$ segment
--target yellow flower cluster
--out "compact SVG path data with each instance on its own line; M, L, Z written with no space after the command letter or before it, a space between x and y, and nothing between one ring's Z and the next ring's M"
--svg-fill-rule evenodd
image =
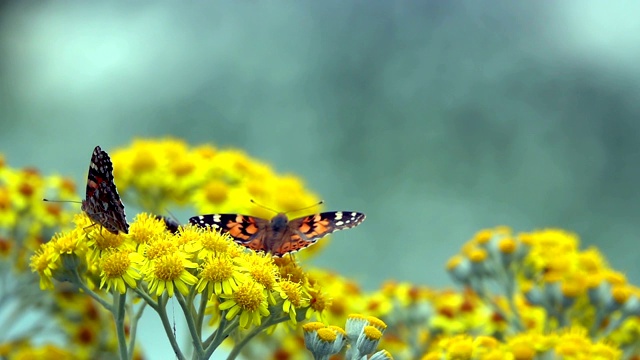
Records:
M546 334L534 333L520 333L503 342L493 337L487 336L480 336L474 337L467 335L459 335L441 338L438 342L436 349L429 352L423 356L421 360L446 360L450 359L471 360L479 360L526 359L535 360L586 359L615 360L621 358L622 352L614 346L603 342L594 342L582 328L571 329Z
M550 331L576 326L586 328L592 337L606 339L622 347L632 346L639 342L640 289L628 283L624 275L610 268L600 253L594 248L580 250L578 237L574 234L554 229L547 229L529 233L513 234L507 227L480 231L463 249L462 253L451 260L448 266L450 272L457 281L469 287L502 316L509 325L505 330L512 334L523 330ZM498 284L500 299L488 299L483 290L489 283Z
M52 303L61 302L48 310L61 322L57 325L68 333L68 348L79 358L95 358L96 351L119 353L122 358L134 356L137 321L146 306L158 312L177 354L181 354L170 330L171 326L164 310L168 297L177 296L186 309L192 337L200 339L207 323L218 328L197 346L194 352L204 359L228 336L236 338L240 351L242 334L251 337L282 322L295 326L297 322L323 310L328 300L294 261L282 260L276 264L270 256L246 252L226 236L186 226L177 231L178 224L173 224L173 233L167 231L161 217L140 213L132 224L128 235L110 233L83 214L74 216L58 203L42 202L42 198L77 200L76 188L71 181L58 177L43 178L34 169L14 170L6 166L4 158L0 156L0 255L30 277L32 283L39 280L41 289L47 289ZM250 199L282 211L299 209L318 202L317 197L307 191L297 177L277 174L267 165L254 160L238 150L218 150L208 146L190 148L182 141L168 139L164 140L138 140L131 147L113 152L115 180L125 202L158 214L170 210L172 206L191 205L195 212L242 212L265 217L273 216L266 209L256 206ZM90 317L80 317L97 321L63 321L79 317L68 313L85 307L80 302L87 301L87 294L99 305ZM22 344L26 352L31 342L17 338L6 340L6 344ZM115 321L115 328L104 323L109 312ZM4 355L12 359L20 347L6 345L15 351ZM61 287L76 296L59 297ZM70 225L73 219L76 228L54 234ZM30 298L15 291L16 298ZM34 355L39 349L31 346ZM30 265L32 272L25 272Z
M4 157L0 154L0 257L12 262L16 271L25 271L24 263L30 252L53 235L56 230L70 223L72 213L64 210L61 204L41 201L45 197L64 199L77 199L75 185L71 180L58 176L43 176L34 168L15 169L7 166Z
M131 225L128 234L113 234L94 223L83 213L74 218L75 228L57 234L37 250L30 262L31 270L40 275L40 288L56 291L58 281L68 282L81 289L113 315L116 325L120 357L131 357L134 341L127 342L127 337L134 339L136 334L124 334L134 330L145 305L159 313L170 342L179 358L184 356L173 333L164 308L168 298L175 296L183 308L198 358L207 358L230 335L236 339L238 353L244 344L242 330L248 330L249 339L267 328L272 333L278 323L286 323L293 328L301 320L323 312L330 302L318 283L311 282L296 262L289 259L274 260L269 255L247 252L228 237L219 233L189 226L179 227L177 223L169 232L165 218L140 212ZM238 150L218 150L208 146L190 148L182 141L166 139L162 140L137 140L131 147L113 152L114 177L125 204L132 204L156 214L169 210L173 205L192 205L195 213L214 212L240 212L265 217L273 216L267 210L254 204L251 199L283 211L299 209L319 202L317 197L307 191L298 177L277 175L265 164L255 161ZM201 340L206 324L216 327L207 339ZM302 257L317 251L321 246L315 246Z
M56 359L97 358L99 354L114 353L117 348L109 338L113 339L115 334L111 325L112 321L106 312L99 308L87 297L77 293L77 289L62 285L50 292L43 294L36 290L39 280L42 286L49 286L48 280L29 271L29 257L57 231L70 225L74 213L65 209L60 203L44 202L42 198L78 200L75 184L69 179L59 176L43 176L34 168L15 169L6 164L4 157L0 154L0 266L4 269L0 273L0 282L4 285L0 294L2 313L2 335L0 339L0 358L7 359ZM53 341L53 337L66 341L64 348L51 344L35 347L33 339ZM67 251L72 244L67 244L64 239L59 242L59 252ZM32 321L35 314L46 314L46 319ZM46 267L41 270L51 275L54 269Z
M124 199L138 202L142 209L155 213L161 213L173 204L194 206L197 213L221 212L244 213L268 218L275 215L249 201L252 199L283 212L297 210L319 202L317 196L307 191L299 178L291 175L278 175L267 165L251 158L240 150L220 150L208 145L191 148L183 141L173 139L157 140L141 140L135 140L131 147L113 152L114 176Z
M183 307L186 320L193 332L194 342L202 336L204 315L211 315L210 324L218 328L208 341L199 342L195 349L203 355L212 352L225 338L221 334L254 327L260 331L286 321L293 326L317 310L309 302L320 291L291 258L274 260L269 254L247 252L228 236L218 232L189 225L180 228L177 233L169 232L162 221L147 213L139 213L131 225L128 233L115 235L91 224L86 214L75 216L75 229L58 234L49 242L42 245L31 261L32 270L40 274L42 288L53 288L53 279L69 281L81 288L109 309L114 310L117 304L109 304L106 295L112 293L116 298L132 291L132 303L139 297L162 316L167 298L176 296ZM167 336L173 336L171 326L165 323Z
M59 321L74 346L68 349L78 358L95 358L97 349L129 359L137 356L135 344L137 322L146 307L157 313L178 360L186 358L187 350L196 359L208 359L225 339L233 340L229 360L243 354L244 358L307 359L309 350L315 359L376 359L456 359L632 359L640 357L640 291L609 266L596 248L581 250L577 235L554 229L516 234L506 226L479 231L447 264L447 270L460 289L433 289L403 282L386 281L377 291L364 292L355 281L321 269L304 269L288 256L281 259L245 250L222 233L190 226L178 226L170 231L161 219L144 211L136 216L127 234L113 234L92 223L84 213L73 218L56 205L61 215L44 221L47 215L38 211L53 204L31 201L31 211L19 206L29 203L16 194L43 186L30 170L19 176L11 175L1 160L0 214L0 255L9 254L17 240L39 245L30 262L31 270L39 275L40 287L49 291L59 308L60 319L92 319L96 321ZM221 150L208 146L191 147L179 140L138 140L130 147L113 152L114 176L126 206L134 205L155 215L178 206L192 206L194 213L244 213L268 218L273 215L248 200L252 199L283 211L302 208L318 201L296 177L276 175L269 167L236 150ZM179 346L166 308L169 298L176 298L184 315L193 348L186 350ZM23 356L35 356L43 352L18 338L0 344L0 356L13 359L18 348ZM74 188L59 179L50 191L34 190L33 199L45 197L74 199ZM107 314L112 316L115 326L108 327L113 334L98 337ZM45 230L61 229L73 220L76 226L56 234L45 244ZM313 318L318 321L301 325L302 320ZM16 227L27 215L32 217ZM56 357L65 359L65 351Z
M326 326L322 323L318 322L312 322L308 323L303 326L305 347L312 353L315 360L326 359L341 352L346 344L345 358L348 360L357 360L365 358L372 360L391 360L392 356L388 351L382 350L375 352L387 326L383 321L375 317L369 316L368 317L358 314L350 314L346 323L345 329L337 326Z
M303 181L297 176L276 174L270 166L252 158L242 151L235 149L217 149L210 145L191 147L182 140L168 138L160 140L139 139L134 141L130 147L117 150L112 153L112 158L116 183L125 203L155 214L161 214L171 210L176 206L182 207L189 206L193 214L216 213L240 213L270 219L276 214L259 204L262 204L282 212L296 211L320 203L318 196L307 190ZM319 253L330 241L326 238L299 254L302 260Z
M326 324L343 324L350 313L357 312L379 317L389 326L379 344L398 359L629 359L640 356L640 304L638 289L627 282L623 275L609 268L601 254L594 248L580 250L579 239L573 234L560 230L550 229L514 235L508 227L479 231L448 264L448 269L454 280L463 286L462 290L447 289L437 290L405 283L388 282L375 292L363 292L352 280L321 270L309 270L309 277L324 285L323 290L333 299L322 315ZM299 354L303 350L301 340L292 341L290 334L277 332L269 336L262 336L259 343L250 344L248 351L266 345L282 358L303 359Z

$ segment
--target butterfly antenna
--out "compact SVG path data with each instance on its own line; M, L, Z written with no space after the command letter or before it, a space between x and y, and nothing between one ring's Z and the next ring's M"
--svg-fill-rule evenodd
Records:
M324 200L319 201L319 202L312 205L297 209L292 210L285 212L285 214L293 212L296 212L304 210L318 206L323 204L324 202Z
M178 223L180 222L178 218L170 211L166 208L165 207L165 211Z
M48 202L68 203L81 203L81 201L65 200L54 200L43 198L43 201Z
M255 200L251 199L250 198L250 202L262 208L272 211L276 214L280 212L273 209L261 204L256 202Z

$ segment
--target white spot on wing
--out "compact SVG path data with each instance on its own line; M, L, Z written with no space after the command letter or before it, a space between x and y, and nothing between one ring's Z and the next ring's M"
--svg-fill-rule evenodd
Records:
M344 214L340 211L339 211L335 213L335 220L341 220L343 215Z
M221 220L221 218L219 214L215 214L213 217L213 221L216 222L220 222Z

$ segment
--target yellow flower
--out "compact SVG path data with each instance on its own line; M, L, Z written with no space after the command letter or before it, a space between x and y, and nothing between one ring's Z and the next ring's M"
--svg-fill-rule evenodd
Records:
M332 298L326 293L323 290L317 283L307 290L310 296L309 302L310 304L305 317L308 319L314 314L316 314L319 321L325 322L325 314L329 309L332 303Z
M30 259L30 265L32 272L37 272L40 276L40 287L42 290L49 289L53 289L53 284L52 280L53 276L53 270L55 270L60 266L56 262L51 260L54 258L54 251L51 245L43 244Z
M327 359L332 355L337 354L341 350L345 343L345 334L343 329L334 326L326 327L320 323L310 323L303 326L304 334L305 346L313 355L314 359ZM353 357L354 358L361 358L361 356Z
M366 305L366 312L373 315L378 316L384 316L389 314L393 310L393 306L392 299L384 294L379 292L374 293L365 297Z
M303 284L307 282L307 275L304 271L298 264L295 259L289 256L287 256L280 258L274 258L274 263L278 266L281 278L289 280L296 283Z
M60 255L65 254L69 255L74 254L80 256L84 255L87 249L85 244L83 243L83 239L80 230L74 229L74 230L67 232L55 234L50 243L53 248L55 252L54 256L54 260L58 261L57 260Z
M147 244L152 242L161 237L166 236L166 228L162 220L157 219L156 217L147 213L140 213L135 218L129 229L129 238L133 240L135 243L142 244Z
M280 280L278 284L279 286L279 293L280 297L283 301L283 305L282 308L284 312L289 314L292 324L297 324L296 315L296 309L300 309L309 305L309 301L304 293L300 284L287 280Z
M373 316L367 316L368 323L369 325L374 327L383 333L387 329L387 325L385 322L378 318Z
M206 212L221 208L221 206L229 197L229 186L223 181L216 179L212 179L207 183L205 184L196 191L192 198L192 201L197 209L201 211Z
M183 245L184 252L191 253L197 253L200 259L205 256L200 257L199 254L203 247L202 242L203 236L206 236L206 230L197 226L194 226L189 224L189 225L182 227L179 233L173 234L170 239L170 242L179 245Z
M274 199L273 203L275 208L283 212L297 211L298 210L320 202L319 201L318 197L305 191L304 183L300 178L290 175L285 175L285 176L274 178L270 185L274 194L282 194Z
M12 350L10 358L13 359L21 359L25 360L29 359L52 360L68 360L77 359L78 355L66 348L53 345L43 345L39 347L33 346L28 346L16 347L17 344L12 344Z
M106 291L109 291L112 287L122 294L126 293L126 285L134 289L137 285L136 280L140 279L141 275L134 266L143 259L138 253L125 250L114 250L104 254L101 258L100 266L101 270L100 275L101 280L100 284L100 288L106 287Z
M278 269L273 262L273 258L269 255L260 253L250 252L248 253L243 253L238 260L240 265L246 270L248 275L255 281L261 285L267 290L270 304L275 304L275 299L272 294L272 290L274 290L277 284L277 277Z
M151 262L161 257L166 255L173 254L179 251L179 248L177 244L169 239L163 238L148 244L141 246L138 250L142 253L146 260Z
M125 197L134 192L138 193L136 199L141 207L149 211L157 213L163 210L168 200L181 204L185 202L188 197L188 193L198 184L199 167L195 166L198 162L198 158L191 155L186 144L182 141L173 139L152 140L136 139L131 147L115 151L112 156L114 167L114 175L118 180L118 186Z
M171 298L174 294L174 288L177 288L180 293L186 296L189 292L189 287L197 283L198 279L187 270L196 267L198 265L188 260L186 254L179 252L175 252L169 254L163 255L155 259L150 263L150 267L145 272L145 280L149 285L149 292L159 297L165 290Z
M372 354L377 347L382 337L382 332L373 326L368 325L364 327L362 332L358 338L355 345L358 350L360 354ZM454 358L460 358L459 356Z
M241 268L233 263L232 257L225 255L215 257L211 256L204 261L201 268L199 276L200 278L196 288L198 292L202 292L206 289L211 293L218 295L225 294L230 295L238 288L238 284L244 279L241 273Z
M524 334L520 334L508 340L507 344L507 348L510 353L517 359L534 359L536 355L539 351L539 347L543 342L543 338L536 336L538 334L530 334L526 333Z
M13 228L17 222L18 218L18 214L13 207L12 203L12 199L13 195L9 188L0 186L0 227L5 228Z
M204 229L194 226L190 226L185 229L184 233L194 233L194 241L188 243L187 247L189 252L197 252L198 259L203 259L210 256L233 255L239 255L242 251L240 245L236 244L228 234L209 228ZM184 238L185 234L182 235Z
M90 218L83 212L76 215L73 220L76 226L74 230L67 235L72 236L78 243L78 248L86 249L88 262L96 262L103 251L117 249L117 248L131 246L127 244L127 236L122 233L114 234L108 231L104 230L102 226L92 222Z
M225 319L230 320L236 316L240 316L239 323L240 327L246 329L252 324L258 326L261 324L262 318L269 315L267 299L265 288L258 282L252 280L248 280L239 285L238 289L229 295L223 294L220 296L224 301L220 304L219 309L226 312Z

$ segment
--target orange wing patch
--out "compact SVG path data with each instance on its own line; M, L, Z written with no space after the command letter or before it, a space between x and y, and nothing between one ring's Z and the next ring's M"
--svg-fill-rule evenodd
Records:
M231 236L239 240L248 240L254 235L258 232L259 228L257 227L253 218L240 215L236 217L235 221L230 220L225 224L226 230Z
M305 217L302 222L298 229L298 230L308 238L319 238L324 236L332 232L333 228L332 224L330 220L326 218L323 219L319 214L311 216Z

